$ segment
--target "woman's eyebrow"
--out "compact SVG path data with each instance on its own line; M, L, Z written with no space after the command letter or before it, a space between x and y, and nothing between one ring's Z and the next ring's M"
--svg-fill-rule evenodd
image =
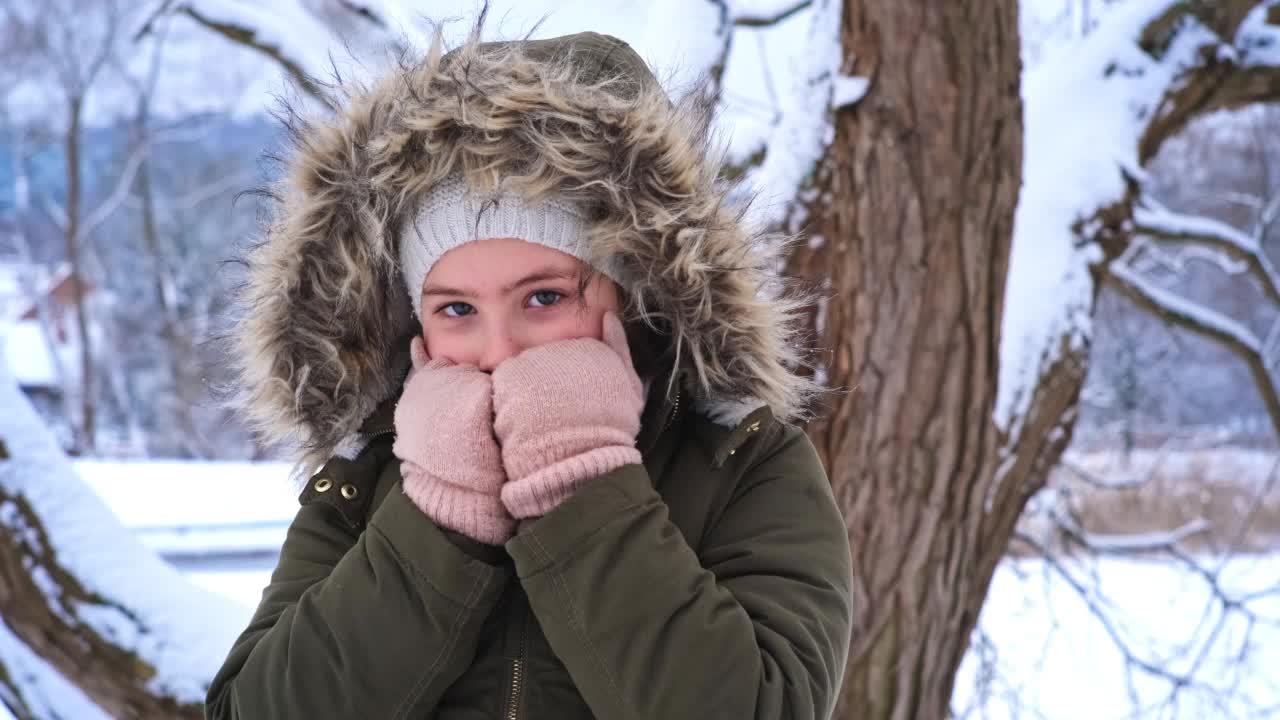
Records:
M551 268L541 268L501 288L501 292L504 294L527 285L550 280L563 280L576 278L576 274L568 271ZM477 295L472 291L436 285L427 285L422 292L422 297L435 296L450 296L471 298Z

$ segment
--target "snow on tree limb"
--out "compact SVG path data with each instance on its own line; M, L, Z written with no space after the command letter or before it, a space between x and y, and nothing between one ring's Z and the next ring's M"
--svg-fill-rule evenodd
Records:
M1194 536L1208 532L1211 526L1209 522L1203 518L1195 518L1178 527L1169 530L1140 533L1108 534L1088 532L1082 528L1066 513L1056 509L1050 514L1057 528L1067 534L1073 540L1093 553L1119 555L1148 553L1160 550L1167 550Z
M1280 98L1280 53L1277 49L1276 3L1262 0L1232 0L1214 3L1168 0L1134 0L1114 10L1103 25L1087 37L1048 48L1039 64L1026 70L1023 79L1026 131L1023 190L1019 201L1002 328L999 395L993 419L1014 444L1021 420L1034 400L1039 382L1063 352L1083 353L1087 345L1100 268L1123 252L1132 234L1142 166L1172 136L1204 113Z
M732 8L729 12L732 24L742 27L752 27L756 28L767 27L783 22L798 13L807 9L813 4L813 0L803 0L799 2L792 2L764 9L748 7L751 3L735 2L729 2L725 0L710 0L715 4L725 5Z
M261 53L282 67L305 93L326 104L330 101L319 79L331 74L335 60L329 50L331 45L345 44L350 52L378 49L398 50L403 48L402 37L410 29L403 24L411 18L402 14L396 3L354 2L347 0L301 4L297 2L278 2L266 7L242 0L181 0L174 4L171 11L181 13L225 38Z
M1203 244L1221 251L1230 257L1244 262L1266 295L1275 303L1280 304L1280 272L1261 248L1257 240L1222 222L1207 217L1178 213L1160 205L1148 197L1144 197L1134 211L1134 231L1167 241Z
M1139 160L1144 163L1153 157L1163 143L1186 127L1194 119L1212 112L1237 108L1250 104L1275 101L1280 95L1280 12L1271 0L1222 0L1217 2L1175 2L1146 28L1140 42L1143 48L1158 56L1174 51L1187 26L1196 25L1214 30L1195 50L1197 55L1167 93L1139 143Z
M29 648L4 625L0 622L0 707L8 710L18 718L75 718L79 720L110 720L110 716L94 703L75 685Z
M280 65L300 88L316 99L324 102L325 96L306 66L306 61L296 55L295 49L289 46L279 38L263 32L261 27L240 22L239 18L224 18L217 13L216 3L187 2L179 5L176 10L187 15L200 24L232 41L256 50Z
M799 230L805 223L803 205L812 194L806 184L812 184L815 169L826 154L834 136L833 115L843 106L851 110L861 98L859 83L861 79L843 75L840 70L843 57L839 33L842 4L837 0L817 0L808 9L806 46L809 50L799 58L797 70L801 77L781 103L782 112L767 134L758 157L748 159L747 166L740 169L746 174L746 185L760 191L760 201L753 206L754 215L761 223L791 231Z
M1008 436L1008 446L1015 446L1022 418L1027 414L1042 378L1064 352L1083 353L1087 346L1095 286L1089 267L1103 259L1100 250L1074 231L1075 224L1127 195L1129 187L1123 167L1137 167L1135 144L1143 129L1142 108L1153 108L1174 78L1174 71L1142 52L1135 41L1142 29L1161 10L1139 2L1116 11L1108 22L1088 37L1044 48L1041 63L1024 71L1022 81L1025 126L1023 185L1016 214L1001 333L999 390L993 420ZM1126 72L1111 70L1122 63Z
M1264 342L1246 327L1222 314L1188 300L1145 279L1129 266L1125 256L1109 263L1103 275L1106 283L1139 306L1164 320L1204 337L1229 350L1247 363L1277 433L1280 434L1280 380L1270 368L1263 350Z
M86 673L97 680L82 685L89 697L111 716L143 709L146 716L199 717L205 688L224 658L228 644L242 629L246 613L237 604L195 587L137 540L77 475L14 382L0 352L0 436L9 456L0 460L0 570L16 570L1 577L0 612L10 633L25 647L0 647L0 658L8 663L30 651L78 685ZM34 675L9 678L28 691L27 702L46 693L48 687L23 684L47 682ZM60 707L61 717L82 717L72 710Z

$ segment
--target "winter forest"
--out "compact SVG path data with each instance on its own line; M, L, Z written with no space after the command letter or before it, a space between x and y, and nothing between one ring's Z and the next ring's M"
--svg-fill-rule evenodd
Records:
M779 271L819 291L805 316L819 352L812 372L828 391L805 430L819 451L848 528L854 577L852 643L834 718L857 719L1280 718L1280 56L1280 0L490 0L484 32L493 39L597 31L623 39L654 67L671 97L699 94L714 107L714 132L751 223L798 238ZM365 79L430 45L434 32L457 44L482 8L475 0L0 0L0 719L200 717L209 684L266 586L303 486L285 448L265 442L229 407L228 335L243 274L242 254L261 234L269 185L279 178L286 107L324 115L335 77Z

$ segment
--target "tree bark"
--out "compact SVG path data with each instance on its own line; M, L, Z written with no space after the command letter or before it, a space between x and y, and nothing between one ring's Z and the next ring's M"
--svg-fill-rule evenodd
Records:
M855 628L838 718L946 718L956 674L997 564L1033 485L1033 475L1061 452L1067 433L1046 447L1029 442L1002 474L1004 437L992 420L996 396L1003 297L1021 176L1022 140L1017 0L903 3L899 0L851 0L843 5L842 36L847 72L870 78L873 92L855 106L837 113L833 145L815 175L817 201L808 206L810 234L825 241L792 255L791 273L830 284L819 344L828 349L827 384L849 391L831 398L822 419L808 428L827 465L848 523L854 555ZM1062 402L1046 409L1040 423L1056 424L1078 393L1081 372L1065 363L1058 383Z

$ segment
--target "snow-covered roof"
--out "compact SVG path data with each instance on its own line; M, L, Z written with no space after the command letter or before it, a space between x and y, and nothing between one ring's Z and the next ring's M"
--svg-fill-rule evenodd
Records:
M16 316L29 306L29 299L23 285L24 278L30 277L33 269L31 265L17 261L0 261L0 321L7 320Z
M32 321L0 322L0 345L3 351L3 356L19 386L23 388L47 388L59 385L54 356L50 352L39 323ZM68 367L67 363L73 361L70 346L60 350L64 367Z

